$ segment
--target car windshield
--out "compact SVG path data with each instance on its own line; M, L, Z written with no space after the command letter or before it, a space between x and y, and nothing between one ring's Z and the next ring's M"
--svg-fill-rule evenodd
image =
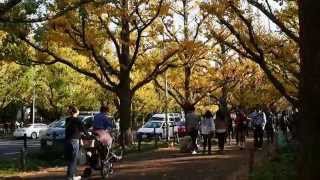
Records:
M142 127L147 128L160 128L162 123L163 122L152 122L150 121L148 122Z
M34 124L27 124L23 126L26 128L32 127L32 125Z
M161 117L151 117L149 121L164 121L165 119Z
M60 120L56 121L50 124L49 127L54 128L64 128L65 122L65 120Z

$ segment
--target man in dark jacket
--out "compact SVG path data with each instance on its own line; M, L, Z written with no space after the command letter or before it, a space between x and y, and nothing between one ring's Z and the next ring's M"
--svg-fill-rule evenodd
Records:
M65 128L65 155L67 162L67 179L70 180L77 180L81 179L81 176L76 176L77 166L77 162L79 151L80 139L81 135L80 133L85 131L83 127L82 123L78 117L79 111L75 106L70 106L68 110L69 115L71 116L66 119Z

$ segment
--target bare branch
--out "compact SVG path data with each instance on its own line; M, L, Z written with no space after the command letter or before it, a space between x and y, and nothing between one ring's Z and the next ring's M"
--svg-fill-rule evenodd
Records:
M240 44L246 51L248 53L253 57L253 60L258 61L260 61L260 55L258 55L252 50L250 49L252 48L248 47L246 43L242 38L239 32L237 32L233 26L227 21L223 18L222 17L218 17L220 22L226 26L230 31L237 39Z
M200 22L197 22L197 25L195 34L193 38L193 40L194 42L197 38L201 27L205 20L208 16L208 14L206 15L204 15L202 19L201 18Z
M156 18L160 15L161 7L162 9L163 0L160 0L157 10L156 14L150 19L146 21L144 21L141 17L139 13L138 5L135 10L140 20L142 21L143 25L142 27L138 27L137 25L137 39L136 39L134 52L131 58L131 61L129 65L129 69L133 67L134 63L136 62L137 56L139 52L140 45L143 31L153 23Z
M114 35L110 30L108 26L103 20L100 16L99 18L101 24L102 24L106 31L108 35L111 39L116 49L117 55L119 57L121 56L120 49L120 48L119 44Z
M231 7L238 16L245 24L248 30L250 41L253 45L260 55L260 59L261 58L264 56L264 52L263 51L259 46L256 41L255 33L254 32L251 22L243 16L243 13L236 7L231 3L230 5Z
M295 42L298 44L299 44L299 36L297 35L286 27L283 22L280 21L273 13L268 11L263 4L262 4L255 0L248 0L249 3L258 9L263 13L274 23L280 28L282 32L283 32L290 38Z

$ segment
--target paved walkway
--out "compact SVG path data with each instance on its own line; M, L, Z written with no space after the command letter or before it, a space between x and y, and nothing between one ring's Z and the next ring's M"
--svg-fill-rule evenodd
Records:
M238 180L247 179L246 175L248 171L249 157L249 148L253 146L251 140L247 146L247 150L240 150L236 145L226 145L226 149L224 154L218 154L216 146L214 148L214 153L211 155L200 155L202 154L195 155L180 153L176 148L164 148L156 151L138 154L132 154L124 160L115 164L115 174L109 179L116 180L163 180L216 180ZM13 177L9 179L44 180L59 180L65 179L65 168L54 168L41 171L40 172L23 174L19 177ZM97 171L91 179L102 179ZM83 168L84 167L79 167L79 174ZM257 152L257 155L264 153L262 152Z

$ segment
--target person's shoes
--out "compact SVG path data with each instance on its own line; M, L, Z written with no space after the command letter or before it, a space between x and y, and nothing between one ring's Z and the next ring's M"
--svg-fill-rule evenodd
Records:
M192 155L196 155L198 153L195 151L196 150L192 151Z
M81 180L81 176L74 176L72 177L68 177L67 180Z

